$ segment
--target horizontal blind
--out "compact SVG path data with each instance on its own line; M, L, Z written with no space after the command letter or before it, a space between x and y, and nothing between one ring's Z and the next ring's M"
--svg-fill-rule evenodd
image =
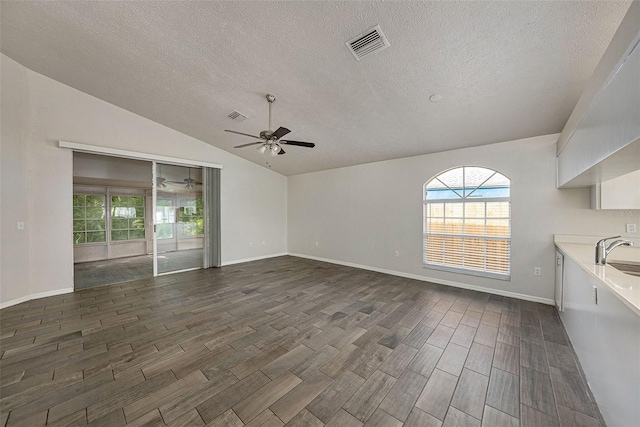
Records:
M424 201L424 264L429 265L444 266L503 275L510 275L510 242L511 234L510 201L502 199L495 200L489 199L475 200L456 199L444 201Z

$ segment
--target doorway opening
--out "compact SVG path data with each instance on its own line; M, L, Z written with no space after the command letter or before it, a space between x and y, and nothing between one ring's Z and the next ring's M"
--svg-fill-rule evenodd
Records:
M78 289L146 278L153 276L152 187L152 162L74 152L73 161L73 234L74 260L74 288Z
M73 151L73 223L74 289L81 289L148 278L159 275L219 265L219 169L180 165Z

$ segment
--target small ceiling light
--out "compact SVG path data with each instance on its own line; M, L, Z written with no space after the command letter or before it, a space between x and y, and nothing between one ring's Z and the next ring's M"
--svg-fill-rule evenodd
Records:
M264 154L267 148L267 146L268 145L264 144L257 148L257 149L260 154Z
M277 144L273 144L270 151L271 156L277 156L281 149L281 147Z
M442 96L438 94L434 94L430 96L429 99L432 102L439 102L442 98Z

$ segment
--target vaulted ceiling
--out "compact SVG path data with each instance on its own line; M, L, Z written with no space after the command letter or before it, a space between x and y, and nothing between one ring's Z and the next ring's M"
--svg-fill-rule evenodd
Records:
M486 2L351 1L171 2L38 2L1 2L0 50L25 66L65 84L262 165L288 175L560 132L589 78L631 2L536 2L532 1ZM266 92L278 96L273 111L273 125L291 128L290 139L316 142L316 149L289 147L285 156L260 155L255 148L232 148L253 140L223 131L227 128L255 135L268 127ZM344 43L379 23L391 47L357 61ZM249 117L240 123L225 117L234 109ZM443 97L438 103L428 100L433 93Z

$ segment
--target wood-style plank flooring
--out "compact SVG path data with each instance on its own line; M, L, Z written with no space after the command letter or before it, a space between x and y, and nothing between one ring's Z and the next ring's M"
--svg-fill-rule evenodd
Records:
M74 289L78 290L93 287L114 284L153 277L153 255L148 255L137 256L78 263L74 264ZM203 249L190 249L178 251L171 251L158 254L158 268L160 273L197 268L203 266Z
M1 342L0 375L0 426L293 426L597 426L603 424L554 307L293 257L282 257L214 269L202 270L86 290L24 303L0 311Z

